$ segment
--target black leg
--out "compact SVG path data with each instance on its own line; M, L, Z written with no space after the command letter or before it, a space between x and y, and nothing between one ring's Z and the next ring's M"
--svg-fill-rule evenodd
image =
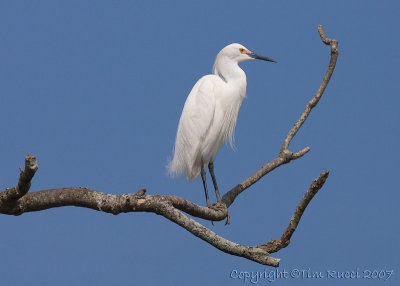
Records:
M208 166L210 174L211 174L212 179L214 186L215 191L217 199L217 202L221 202L220 194L219 193L217 184L214 172L214 166L213 162L210 162Z
M209 199L207 188L206 179L206 174L204 170L203 164L202 163L201 170L201 175L202 179L205 192L206 199L207 205L207 207L210 207L211 205Z

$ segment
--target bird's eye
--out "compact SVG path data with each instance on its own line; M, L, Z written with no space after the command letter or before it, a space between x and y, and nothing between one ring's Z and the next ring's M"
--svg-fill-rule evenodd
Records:
M244 48L240 48L239 50L242 54L246 51L245 50Z

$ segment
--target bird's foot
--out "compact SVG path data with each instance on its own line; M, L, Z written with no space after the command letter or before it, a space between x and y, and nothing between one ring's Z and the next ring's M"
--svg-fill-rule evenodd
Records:
M217 211L224 211L226 208L227 214L227 218L225 224L225 225L230 224L230 215L228 210L225 204L220 201L218 202L217 202L211 206L207 206L210 208Z

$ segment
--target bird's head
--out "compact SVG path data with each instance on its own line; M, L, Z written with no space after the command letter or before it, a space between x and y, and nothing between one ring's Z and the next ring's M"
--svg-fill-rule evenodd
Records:
M237 62L237 63L249 60L258 59L272 62L276 62L276 61L270 58L255 54L242 45L237 43L233 43L223 48L220 52L218 56L223 57L227 57L232 60Z

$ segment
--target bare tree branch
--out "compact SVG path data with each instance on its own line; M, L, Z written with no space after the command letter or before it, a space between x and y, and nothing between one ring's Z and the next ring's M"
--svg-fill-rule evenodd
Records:
M309 203L316 194L323 186L329 174L329 169L323 173L316 179L313 182L301 200L296 208L296 210L291 219L288 226L284 232L279 240L270 240L268 243L258 246L265 249L270 253L276 252L290 244L290 239L295 231L304 212Z
M319 25L318 30L321 38L324 43L331 46L331 56L329 65L324 78L318 90L315 95L307 104L301 116L287 135L284 140L278 157L265 165L245 180L233 188L222 197L222 201L229 207L233 203L237 196L267 174L281 165L288 163L293 160L301 157L311 150L308 146L296 153L289 152L289 144L309 115L311 111L318 103L330 79L335 67L338 55L338 40L326 39L324 31L321 25Z
M28 193L33 176L38 168L35 156L28 155L25 160L25 169L21 171L17 186L8 189L0 193L0 213L10 215L20 215L27 212L39 211L51 208L66 206L83 207L116 215L120 213L135 212L150 212L161 215L179 225L183 228L222 251L234 255L243 257L259 263L276 267L279 266L279 259L270 257L269 253L277 252L288 245L308 204L325 182L330 171L323 172L312 184L297 207L295 212L290 221L289 225L279 240L272 240L268 243L256 246L240 245L221 237L183 213L212 221L220 221L227 217L229 207L240 193L248 188L268 173L280 166L305 155L311 149L307 147L295 153L290 152L288 148L291 141L321 97L329 81L335 66L338 54L337 41L326 38L321 25L318 29L322 41L326 44L331 46L331 57L329 66L321 85L313 98L307 104L299 119L285 138L278 156L228 192L222 197L222 203L218 203L209 208L197 205L177 196L146 195L146 190L142 189L133 194L112 195L84 188L59 188Z
M281 149L281 153L287 151L291 141L307 118L311 111L317 104L322 96L330 79L335 67L338 55L338 51L337 47L338 43L337 40L327 39L325 35L324 31L321 25L319 25L318 30L321 38L324 43L331 46L331 56L329 65L325 75L321 84L318 90L315 95L307 104L304 110L299 119L293 127L289 132L283 142Z
M234 255L244 257L264 265L279 266L279 259L270 257L269 253L275 252L282 248L287 246L291 237L295 230L305 209L318 190L322 187L329 173L328 170L315 180L296 209L294 214L288 227L280 240L255 247L236 244L219 236L213 232L187 216L178 210L179 209L193 215L211 220L224 219L226 215L223 208L220 210L214 210L209 208L198 206L181 198L174 196L159 196L144 195L145 190L140 190L135 194L131 194L113 195L99 192L85 188L63 188L40 191L28 194L11 204L6 201L0 200L0 212L6 214L19 215L23 213L64 206L72 206L83 207L116 215L120 213L135 212L152 212L161 215L170 220L176 223L198 237L224 252ZM212 215L212 219L207 218Z
M159 212L155 206L160 206L161 203L168 204L193 216L208 220L217 221L223 220L226 216L226 209L224 206L209 208L194 204L182 198L174 196L144 195L144 190L140 190L135 194L126 194L118 195L108 194L82 187L83 188L62 188L39 191L27 194L18 200L11 203L0 196L0 213L11 215L20 215L23 213L46 210L52 208L67 206L83 207L116 215L121 213L134 212ZM0 195L6 193L1 191Z

